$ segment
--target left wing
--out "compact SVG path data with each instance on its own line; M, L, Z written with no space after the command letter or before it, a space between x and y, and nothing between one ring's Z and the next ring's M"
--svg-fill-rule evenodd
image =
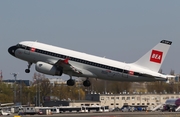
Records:
M67 59L61 60L61 59L56 62L54 62L54 66L58 68L63 68L63 72L66 74L69 74L70 76L69 72L72 74L70 75L74 74L75 76L82 77L87 77L96 78L97 76L90 71L86 69L81 68L77 68L79 67L69 63L69 58L65 58Z

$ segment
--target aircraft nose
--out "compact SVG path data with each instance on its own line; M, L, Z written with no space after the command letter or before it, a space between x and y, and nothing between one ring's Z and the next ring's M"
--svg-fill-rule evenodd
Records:
M8 48L8 52L13 56L15 56L15 50L18 48L16 46L12 46Z

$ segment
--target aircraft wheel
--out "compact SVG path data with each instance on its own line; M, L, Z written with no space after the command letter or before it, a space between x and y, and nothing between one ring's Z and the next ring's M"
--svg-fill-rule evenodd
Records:
M30 69L26 69L25 71L26 73L30 73Z
M89 80L85 80L83 83L84 86L87 87L91 86L91 82Z
M72 79L69 79L67 82L68 87L69 86L73 86L75 83L76 82Z

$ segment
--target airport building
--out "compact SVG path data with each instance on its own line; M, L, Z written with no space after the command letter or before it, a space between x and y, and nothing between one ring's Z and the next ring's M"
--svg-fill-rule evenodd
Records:
M143 94L139 94L135 93L137 94L87 94L85 100L72 100L60 101L56 100L50 101L45 101L44 105L42 106L51 106L49 107L56 106L73 106L77 107L84 106L107 106L111 109L116 108L116 107L120 108L124 106L129 106L144 107L148 110L151 110L159 105L165 104L165 103L167 99L171 99L180 98L180 95L178 94Z
M97 101L99 101L101 106L109 106L109 108L114 108L118 107L120 108L124 106L137 106L148 107L146 108L150 110L155 107L161 104L164 104L167 99L176 98L180 98L180 95L178 94L87 94L86 96L86 100Z
M27 86L31 86L32 84L33 83L29 80L3 80L3 82L9 84L13 85L15 82L19 84L23 84L22 83L26 85Z

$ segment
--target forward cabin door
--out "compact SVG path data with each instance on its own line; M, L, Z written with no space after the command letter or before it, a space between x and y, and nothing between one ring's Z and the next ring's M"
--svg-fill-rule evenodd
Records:
M31 48L33 44L28 44L25 48L24 53L28 55L30 55L30 51L34 50Z
M25 57L24 55L26 61L27 60L28 62L35 63L37 62L37 59L35 58L40 58L38 56L40 55L34 51L37 51L35 50L37 49L33 48L33 44L28 44L25 48L24 53Z
M123 74L121 75L125 78L128 78L129 74L130 66L126 65L127 66L124 66Z

